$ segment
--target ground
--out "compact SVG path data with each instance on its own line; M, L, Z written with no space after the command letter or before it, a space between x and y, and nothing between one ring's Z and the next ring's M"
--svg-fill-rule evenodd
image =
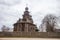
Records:
M0 38L0 40L60 40L60 39L52 38Z

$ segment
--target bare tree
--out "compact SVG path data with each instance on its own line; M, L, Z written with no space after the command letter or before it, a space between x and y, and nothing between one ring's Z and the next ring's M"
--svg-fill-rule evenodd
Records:
M4 24L2 28L1 27L2 32L9 32L10 28L5 26Z
M54 30L54 26L56 25L56 21L57 17L55 15L49 14L47 15L46 15L42 21L42 24L40 25L45 24L44 26L46 26L46 31L49 32L53 32Z

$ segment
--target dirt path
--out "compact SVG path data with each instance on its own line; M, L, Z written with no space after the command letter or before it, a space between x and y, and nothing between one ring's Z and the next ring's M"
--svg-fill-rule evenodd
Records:
M60 40L60 39L56 39L48 38L0 38L0 40Z

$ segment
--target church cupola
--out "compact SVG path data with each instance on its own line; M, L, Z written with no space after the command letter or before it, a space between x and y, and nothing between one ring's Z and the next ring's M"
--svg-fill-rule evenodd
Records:
M24 13L25 15L29 15L29 11L27 10L30 8L26 7Z
M26 7L25 10L28 11L28 7Z
M31 13L27 10L30 8L26 7L23 15L23 19L24 21L28 21L32 23L33 23L32 16L28 13Z

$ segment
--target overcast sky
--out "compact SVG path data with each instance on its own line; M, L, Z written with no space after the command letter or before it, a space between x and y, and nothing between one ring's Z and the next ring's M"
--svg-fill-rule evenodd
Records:
M35 24L37 24L38 27L41 23L41 22L45 15L49 14L53 14L57 16L60 16L60 0L0 0L0 27L1 29L2 25L7 25L5 26L13 28L13 24L16 23L16 22L20 17L21 19L26 6L27 3L29 8L30 14L31 14Z

